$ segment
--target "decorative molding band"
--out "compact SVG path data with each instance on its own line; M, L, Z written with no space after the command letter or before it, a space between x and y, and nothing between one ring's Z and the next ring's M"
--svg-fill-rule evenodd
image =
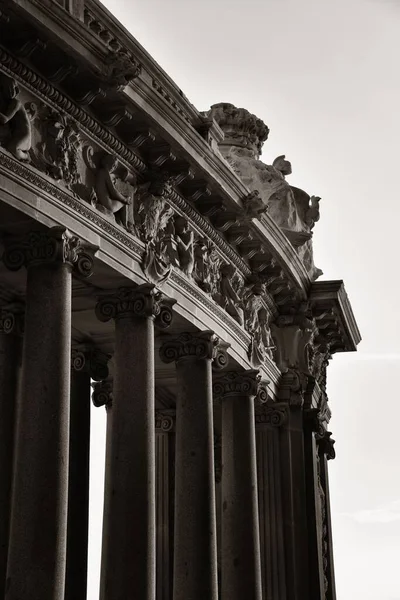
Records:
M109 234L141 257L143 253L143 244L135 237L129 234L109 221L99 212L94 209L82 200L79 200L65 190L49 181L46 176L42 176L37 173L31 168L19 162L4 152L0 149L0 165L9 170L16 175L47 193L96 225L104 232Z

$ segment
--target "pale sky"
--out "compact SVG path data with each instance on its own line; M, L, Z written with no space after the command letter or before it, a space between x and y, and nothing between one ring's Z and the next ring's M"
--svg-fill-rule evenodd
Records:
M264 145L263 160L270 164L275 157L285 153L294 170L288 182L321 197L321 218L314 228L315 261L324 272L322 279L344 279L363 338L358 354L335 355L328 372L328 390L333 417L330 428L336 441L337 458L329 463L334 532L337 600L400 600L400 579L397 572L400 559L400 478L398 438L399 407L400 325L398 270L397 266L400 213L397 186L398 162L400 155L400 0L109 0L102 1L166 71L200 111L217 102L229 102L252 111L270 127L270 138ZM91 505L95 518L91 527L89 600L98 600L98 565L101 537L100 527L105 413L97 409L93 414L92 492Z

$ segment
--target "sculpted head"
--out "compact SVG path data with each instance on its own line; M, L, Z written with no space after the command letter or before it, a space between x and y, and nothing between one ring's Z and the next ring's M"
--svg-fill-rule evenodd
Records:
M175 218L175 232L178 234L183 234L188 232L189 231L189 227L188 220L183 217L179 216Z
M15 80L5 75L0 75L0 92L6 99L11 100L15 99L18 95L20 90Z
M109 154L105 154L102 158L100 162L100 166L105 169L111 173L112 172L116 169L118 162L118 160L116 156Z
M281 155L276 158L273 162L272 166L277 170L281 172L283 176L291 175L292 171L291 163L285 159L285 155Z

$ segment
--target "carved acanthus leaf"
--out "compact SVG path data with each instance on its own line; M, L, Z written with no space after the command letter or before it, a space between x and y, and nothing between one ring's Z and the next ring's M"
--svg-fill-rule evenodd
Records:
M219 338L211 331L204 331L197 334L185 333L180 334L177 338L172 338L164 342L160 349L160 356L163 361L167 363L174 362L184 359L207 359L217 361L217 367L224 368L228 362L226 352L227 344L222 344Z
M121 288L114 293L99 297L96 307L96 314L100 321L106 322L111 319L134 318L154 318L157 325L162 328L166 328L172 323L172 306L176 301L166 298L152 284L144 284L133 288Z
M98 248L92 247L84 246L79 238L72 235L66 228L57 226L45 231L36 231L28 233L26 236L17 240L7 240L5 244L5 251L3 257L3 261L6 267L12 271L17 271L23 266L27 267L33 264L51 262L59 262L69 264L74 267L77 273L83 277L89 277L92 273L95 254Z
M257 397L259 402L266 402L268 398L268 392L267 388L268 382L262 379L259 370L249 370L245 371L230 371L215 379L213 386L213 393L216 398L225 398L233 396L240 396Z

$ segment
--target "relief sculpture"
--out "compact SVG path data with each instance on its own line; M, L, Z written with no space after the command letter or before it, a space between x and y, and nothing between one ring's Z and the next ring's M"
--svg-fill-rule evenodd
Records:
M122 192L119 188L124 182L116 177L115 173L118 163L118 159L114 156L106 153L100 160L99 168L96 170L95 179L95 190L97 201L96 206L101 212L114 217L116 222L124 227L130 232L134 232L133 205L133 198L134 188L126 181L127 184Z
M8 150L18 159L22 161L29 162L30 158L29 152L31 148L31 122L36 113L36 106L32 103L23 104L19 98L19 88L15 80L5 75L0 75L0 144Z

